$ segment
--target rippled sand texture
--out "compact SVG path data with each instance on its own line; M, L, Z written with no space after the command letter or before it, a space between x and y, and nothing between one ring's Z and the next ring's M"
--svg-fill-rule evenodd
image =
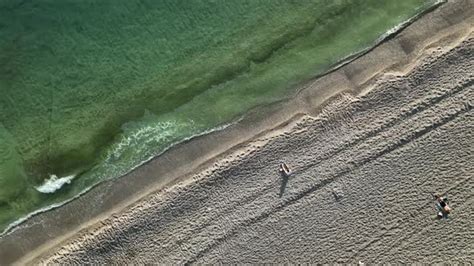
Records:
M378 38L394 27L433 5L436 0L363 1L329 1L247 0L231 1L119 0L113 1L87 0L39 1L1 0L0 5L0 174L0 233L18 219L37 210L69 200L102 181L120 177L178 142L199 135L236 120L251 109L290 97L298 84L326 71L343 58L372 46Z
M365 89L340 95L315 116L306 115L282 128L254 140L238 151L217 162L210 168L194 176L191 180L148 197L125 211L117 214L80 233L43 257L42 263L198 263L316 262L320 263L343 262L466 262L474 260L473 236L474 220L474 163L474 59L474 35L471 29L463 41L450 47L428 47L419 61L400 72L382 75ZM448 193L453 210L448 220L437 220L430 192ZM278 164L283 161L293 168L294 174L286 181L277 173Z

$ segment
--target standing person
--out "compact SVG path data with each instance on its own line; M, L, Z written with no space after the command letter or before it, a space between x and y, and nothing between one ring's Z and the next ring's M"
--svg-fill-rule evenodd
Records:
M291 170L286 163L281 163L280 165L279 172L286 176L287 177L289 177L290 176L292 172Z

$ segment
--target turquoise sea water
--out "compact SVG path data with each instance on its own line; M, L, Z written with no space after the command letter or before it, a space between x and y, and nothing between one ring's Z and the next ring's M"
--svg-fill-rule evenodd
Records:
M176 142L213 129L237 118L251 108L287 97L295 86L326 70L343 58L372 45L374 41L390 29L432 5L435 0L334 0L235 0L84 0L80 1L64 0L0 0L0 231L10 223L35 210L70 198L100 181L118 177Z

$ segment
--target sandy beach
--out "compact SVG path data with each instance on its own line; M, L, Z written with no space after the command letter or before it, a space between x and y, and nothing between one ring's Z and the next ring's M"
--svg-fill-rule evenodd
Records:
M183 263L409 263L474 262L474 219L474 163L474 54L474 1L450 1L416 21L394 37L384 42L366 54L328 74L304 85L290 101L281 102L254 110L241 121L220 131L192 139L175 147L118 180L103 183L79 198L58 209L36 215L7 234L0 239L0 264L22 264ZM448 219L437 220L432 193L448 194L453 211ZM277 170L280 162L286 162L294 172L289 178L282 177Z

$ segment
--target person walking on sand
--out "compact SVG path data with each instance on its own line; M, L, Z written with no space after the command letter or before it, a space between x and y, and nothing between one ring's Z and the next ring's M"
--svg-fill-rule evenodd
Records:
M442 218L446 216L450 213L451 209L448 205L447 202L448 201L446 197L442 197L436 194L433 194L434 197L436 201L437 207L439 211L437 215L438 215L439 218Z
M280 165L279 172L283 174L285 177L289 177L292 173L291 169L290 169L286 163L281 163Z

